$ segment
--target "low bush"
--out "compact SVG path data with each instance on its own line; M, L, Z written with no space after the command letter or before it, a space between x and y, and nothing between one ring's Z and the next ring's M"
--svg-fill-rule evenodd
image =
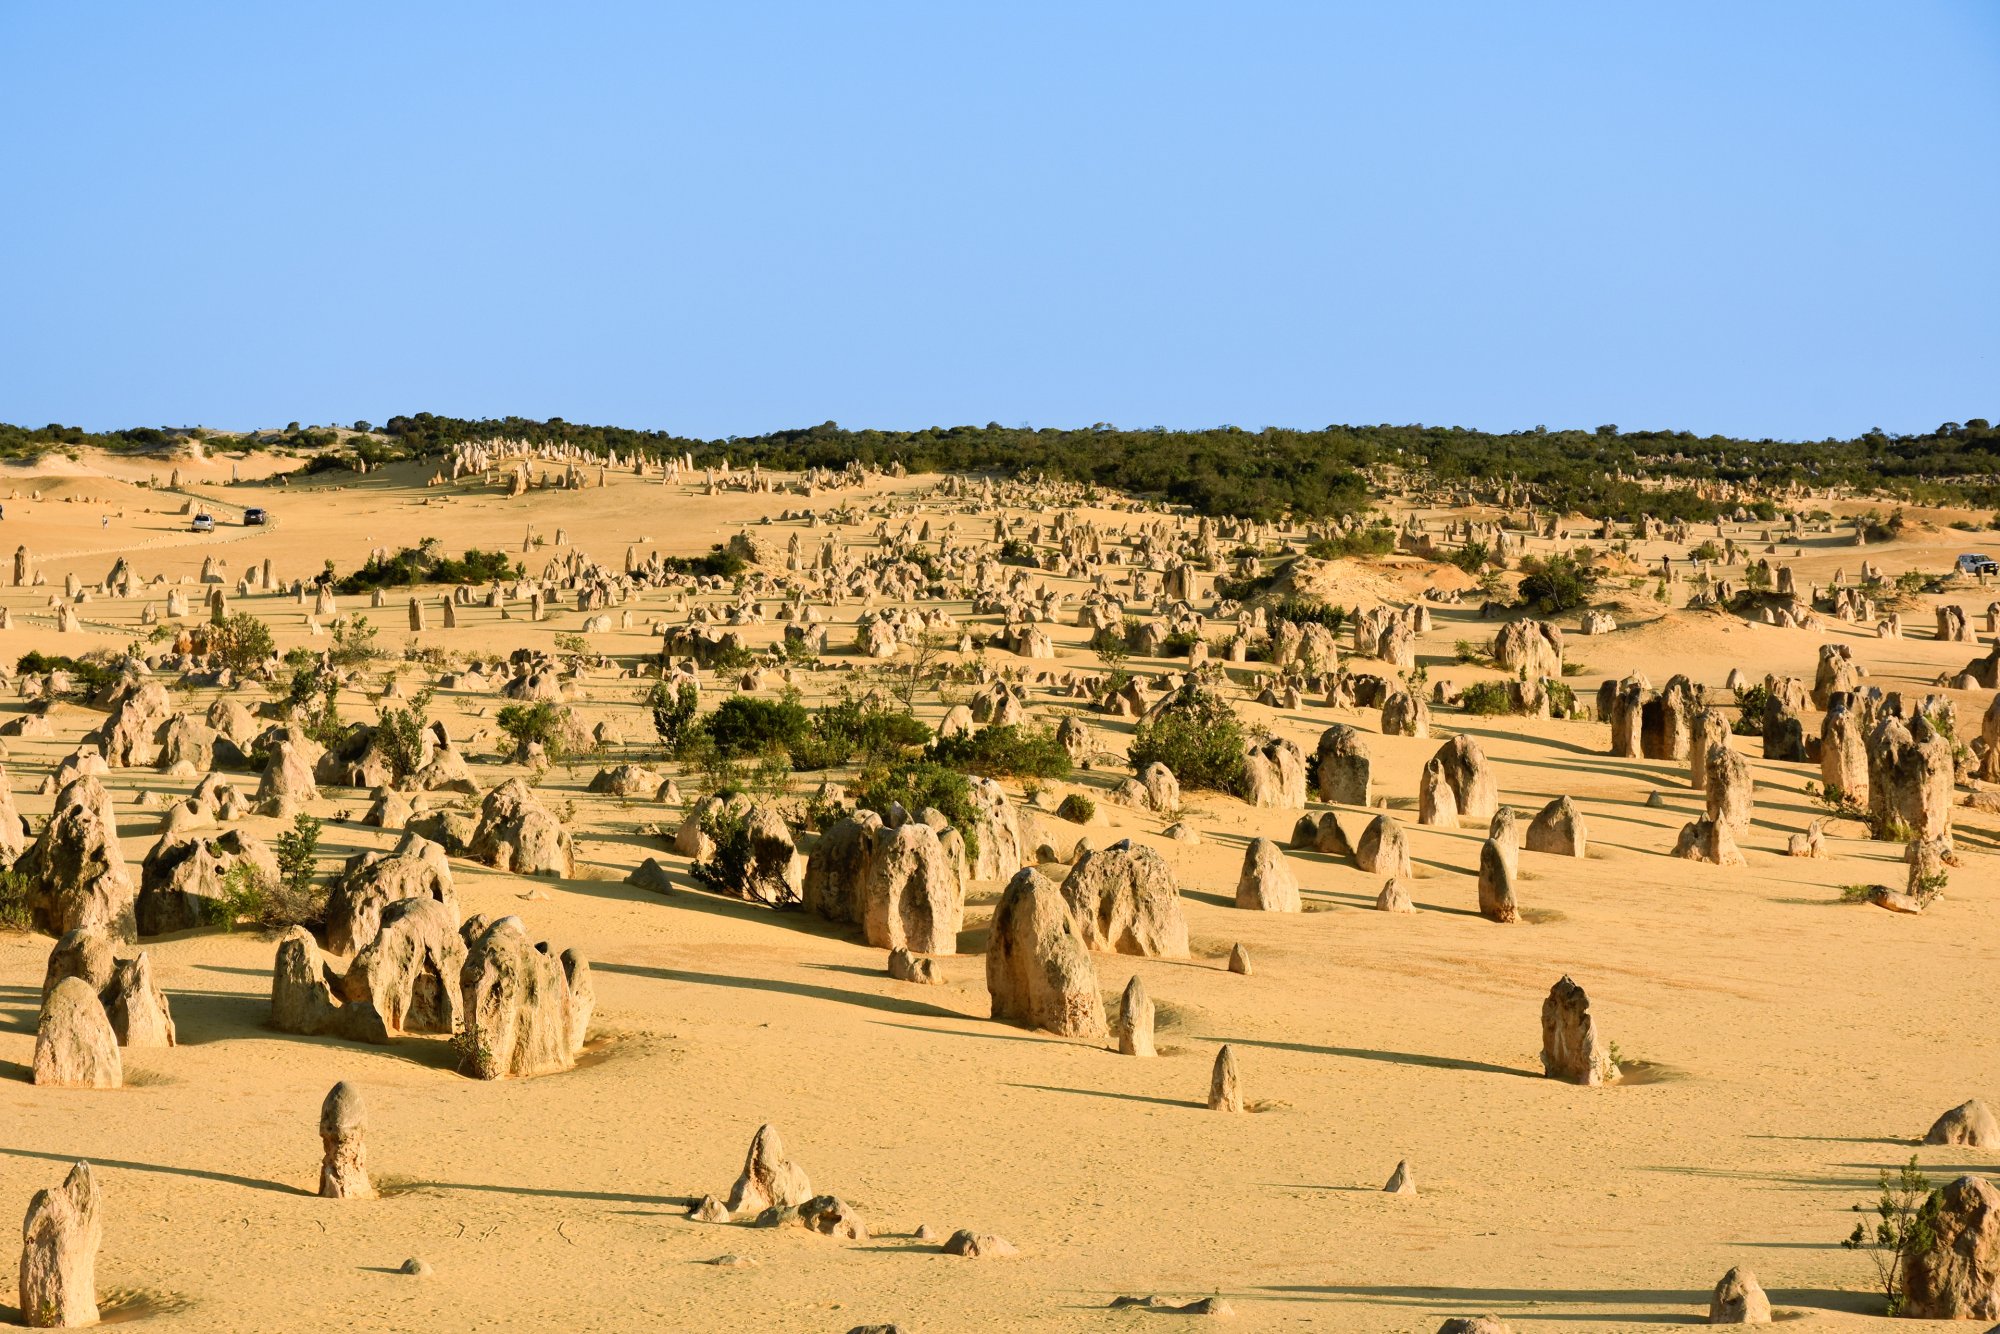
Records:
M802 746L809 734L811 720L806 710L795 698L765 699L736 694L725 700L701 724L723 757L733 759L777 750L789 753Z
M812 712L805 735L788 748L793 766L803 770L820 770L857 762L883 766L902 758L931 740L931 730L911 714L844 697Z
M1096 815L1096 804L1092 798L1082 793L1071 793L1064 798L1057 808L1056 814L1060 819L1079 824L1088 824Z
M1153 762L1163 763L1184 787L1237 793L1244 782L1245 736L1242 724L1226 700L1198 683L1182 687L1170 701L1135 730L1128 756L1136 772Z
M913 815L927 807L939 810L965 839L968 858L977 854L976 809L965 774L931 759L906 761L864 776L857 798L858 807L886 814L893 803L899 803Z
M989 778L1008 777L1059 779L1071 773L1071 759L1052 728L1004 724L986 727L960 736L939 739L932 748L932 758L966 772Z

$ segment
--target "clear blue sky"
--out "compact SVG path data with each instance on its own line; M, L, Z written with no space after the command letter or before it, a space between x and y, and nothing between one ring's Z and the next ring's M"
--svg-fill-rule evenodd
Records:
M90 426L379 422L396 413L547 416L716 436L806 424L1323 425L1329 422L1664 427L1797 439L2000 415L2000 3L1218 3L796 4L100 3L0 0L0 420Z

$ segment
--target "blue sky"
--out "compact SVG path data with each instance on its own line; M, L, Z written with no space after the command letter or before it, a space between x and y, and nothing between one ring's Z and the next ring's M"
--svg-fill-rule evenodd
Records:
M139 4L5 0L0 18L0 419L23 424L263 426L412 414L554 416L716 437L805 424L1322 425L1332 422L1657 427L1800 439L2000 415L2000 6L1992 3L1359 4L971 4Z

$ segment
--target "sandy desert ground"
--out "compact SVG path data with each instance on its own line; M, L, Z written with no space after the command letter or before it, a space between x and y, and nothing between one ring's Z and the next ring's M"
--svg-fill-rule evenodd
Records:
M600 670L578 682L572 706L624 735L606 756L548 770L539 795L573 811L578 876L529 879L452 859L461 909L522 916L533 934L588 956L598 992L591 1046L574 1071L487 1083L460 1075L444 1038L405 1037L384 1048L269 1029L273 940L254 931L191 930L144 941L179 1028L178 1047L127 1052L125 1089L36 1088L29 1080L47 935L0 936L0 1200L17 1208L85 1157L104 1191L104 1312L163 1330L851 1330L1152 1330L1206 1318L1107 1308L1118 1294L1226 1298L1239 1328L1429 1332L1446 1316L1493 1312L1518 1330L1617 1330L1702 1321L1712 1284L1732 1265L1754 1270L1793 1329L1859 1328L1879 1318L1866 1261L1839 1247L1883 1170L1915 1156L1934 1181L2000 1165L2000 1152L1915 1144L1940 1111L2000 1091L1998 816L1955 809L1960 866L1936 908L1914 917L1840 901L1843 884L1902 881L1901 849L1835 821L1828 860L1786 857L1787 838L1823 812L1805 793L1818 767L1766 761L1740 736L1757 788L1745 868L1697 864L1665 855L1702 805L1682 763L1610 757L1605 723L1473 717L1440 705L1431 738L1379 737L1377 710L1257 706L1252 664L1230 669L1242 713L1306 749L1335 721L1369 732L1378 789L1405 822L1415 863L1414 916L1374 911L1381 878L1332 857L1294 851L1307 912L1239 911L1232 894L1249 838L1288 839L1298 813L1191 790L1180 817L1203 834L1193 847L1163 836L1173 818L1099 803L1104 822L1080 832L1015 794L1029 843L1131 838L1161 851L1177 872L1193 945L1191 960L1095 956L1109 1001L1137 974L1161 1009L1157 1060L992 1022L980 952L999 882L973 886L960 945L936 988L895 982L854 932L709 893L667 844L682 808L588 793L598 765L657 756L638 681ZM532 531L528 569L577 549L616 569L628 547L690 556L781 509L887 506L984 536L994 515L935 495L938 477L883 478L819 497L728 492L611 472L607 486L510 496L477 480L429 488L429 464L272 484L273 457L166 461L89 457L0 469L0 553L27 544L48 584L0 590L3 657L124 648L163 588L83 604L84 630L58 634L49 602L71 572L94 585L122 554L143 578L193 579L207 556L291 580L424 539L517 552ZM1848 641L1872 684L1921 696L1984 647L1932 641L1926 609L1902 640L1836 622L1823 634L1652 604L1646 584L1610 635L1569 639L1579 700L1632 669L1721 688L1731 669L1811 678L1821 641ZM1587 859L1520 854L1523 922L1499 926L1476 913L1475 875L1484 829L1417 825L1418 772L1446 736L1473 733L1523 816L1566 793L1590 821ZM812 1178L869 1221L868 1242L689 1220L690 1203L728 1186L766 1121ZM1540 1006L1561 975L1577 979L1636 1079L1584 1089L1540 1077ZM317 1109L337 1079L364 1090L377 1200L317 1199ZM1936 513L1897 542L1859 552L1831 534L1803 541L1798 578L1820 584L1870 558L1892 576L1979 546ZM554 648L584 620L571 603L537 625L478 606L413 638L457 656ZM64 705L49 737L7 737L6 771L21 811L36 828L52 807L42 780L105 715ZM486 789L524 770L500 758L495 693L442 690L433 706ZM1453 661L1456 640L1491 638L1474 597L1434 609L1417 649L1433 684L1501 676ZM117 768L107 778L134 873L159 823L139 795L184 796L195 780ZM1411 599L1457 572L1405 557L1351 565L1352 605ZM325 819L324 867L396 836L358 823L368 793L329 786L311 808ZM630 602L635 625L589 637L624 666L653 661L667 593ZM857 675L851 602L832 609L832 652L800 681L810 703ZM269 620L281 649L325 647L290 594L230 598ZM999 1233L1019 1256L961 1260L911 1236L919 1226ZM1114 752L1131 728L1044 684L1028 686L1037 722L1081 712ZM1235 1048L1253 1114L1208 1111L1210 1065L1221 1043ZM1101 671L1076 624L1055 624L1058 658L1033 670ZM172 469L223 523L197 536L164 485ZM379 612L350 597L393 652L412 639L398 595ZM1101 764L1048 792L1107 790L1130 770ZM1076 514L1114 532L1156 517L1109 505ZM649 855L673 871L666 894L625 883ZM1381 1192L1399 1159L1415 1172L1415 1198ZM1974 729L1991 692L1950 692ZM348 690L342 713L372 719L372 691ZM177 707L205 709L217 691L174 687ZM835 535L871 547L878 514ZM269 506L270 527L236 526L243 505ZM1990 593L1951 594L1982 624ZM1255 963L1248 977L1223 967L1238 942ZM242 826L269 840L281 822L252 814ZM232 693L254 709L270 692L250 681ZM9 690L0 723L27 709Z

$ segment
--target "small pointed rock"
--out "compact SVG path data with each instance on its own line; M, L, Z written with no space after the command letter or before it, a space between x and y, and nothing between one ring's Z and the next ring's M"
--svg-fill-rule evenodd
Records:
M1249 957L1244 947L1240 942L1233 946L1227 965L1229 971L1235 974L1246 976L1251 975L1252 969Z
M1404 883L1399 877L1391 877L1385 883L1377 899L1376 910L1394 913L1414 913L1416 910Z
M29 1205L24 1224L19 1276L20 1307L26 1324L36 1327L69 1327L95 1324L99 1318L95 1285L95 1262L101 1239L100 1194L88 1163L75 1163L60 1187L37 1191Z
M1122 996L1119 1041L1119 1053L1132 1056L1149 1057L1156 1055L1154 1040L1155 1006L1147 994L1141 979L1135 975L1128 983Z
M1406 1159L1399 1162L1383 1188L1384 1192L1397 1195L1415 1196L1417 1192L1413 1176Z
M1232 1048L1225 1044L1218 1052L1213 1069L1208 1105L1210 1110L1241 1113L1244 1109L1239 1074Z
M1924 1137L1924 1143L1931 1145L1962 1145L1972 1147L1992 1147L2000 1144L2000 1123L1980 1099L1971 1099L1941 1115Z
M358 1090L344 1080L335 1084L323 1101L319 1125L324 1150L318 1194L324 1198L366 1198L374 1195L367 1171L364 1140L366 1125L365 1105Z
M1767 1323L1772 1321L1771 1307L1767 1296L1753 1273L1740 1267L1732 1267L1718 1283L1712 1298L1708 1323L1712 1325Z

